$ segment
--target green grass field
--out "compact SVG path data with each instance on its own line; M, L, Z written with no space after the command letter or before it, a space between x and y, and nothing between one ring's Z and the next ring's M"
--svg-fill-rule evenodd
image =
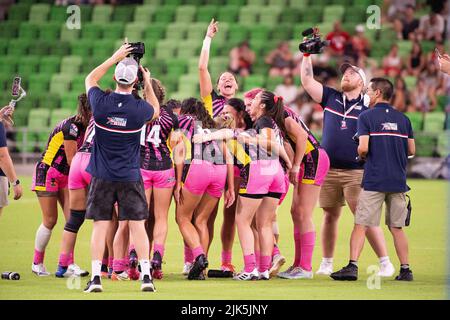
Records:
M183 265L183 252L182 239L174 220L174 206L170 212L170 223L164 268L165 276L163 280L156 281L157 293L151 294L140 292L138 282L112 282L108 280L103 281L104 293L86 295L82 291L87 280L83 278L77 290L77 282L68 284L66 279L57 279L53 276L45 278L39 278L32 274L30 268L33 253L35 231L40 223L41 215L36 197L29 189L31 179L22 177L26 189L23 199L17 202L12 200L10 206L5 209L0 220L0 271L14 270L20 273L21 281L12 281L0 280L0 299L62 299L66 300L83 299L256 299L434 299L446 299L447 221L447 182L441 181L410 180L409 184L412 189L413 210L412 225L406 230L410 241L410 260L415 279L413 283L400 283L391 279L383 280L380 289L368 289L367 280L369 276L366 272L368 265L377 265L378 261L367 242L360 261L360 279L355 282L336 282L327 277L316 277L312 280L297 281L277 279L244 283L228 279L199 281L193 282L185 280L180 273ZM290 195L279 210L280 248L290 264L293 258L292 224L289 211ZM343 266L348 262L349 239L353 221L350 211L345 209L340 224L340 233L335 255L335 269ZM84 268L90 269L89 243L92 221L87 221L80 232L75 255L77 263ZM46 253L45 263L50 272L54 272L56 268L64 219L61 214ZM218 236L221 223L220 214L216 226L216 234L209 257L212 269L220 266L220 240ZM385 227L389 254L395 266L399 267L391 236ZM237 237L233 252L234 262L239 270L242 266L242 255ZM317 269L321 258L320 233L318 235L312 268ZM322 214L320 209L316 209L315 216L316 228L320 229Z

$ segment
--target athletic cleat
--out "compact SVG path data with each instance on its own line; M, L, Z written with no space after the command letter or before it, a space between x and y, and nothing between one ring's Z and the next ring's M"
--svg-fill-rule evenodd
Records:
M88 282L86 287L84 290L85 293L98 292L102 292L103 290L99 276L95 276L94 279Z
M193 265L192 263L186 262L184 265L182 273L184 275L188 275Z
M160 251L156 251L153 256L153 258L151 262L152 276L155 279L161 279L163 278L162 265L162 258L159 252Z
M102 270L101 274L101 278L104 279L108 279L109 277L109 276L108 272L103 272Z
M73 272L72 271L67 268L69 267L64 267L60 265L58 265L57 270L55 273L55 277L60 278L69 277L73 276Z
M355 264L350 263L349 264L340 270L331 274L330 277L335 280L340 281L356 281L358 277L358 268Z
M258 280L268 280L270 279L270 275L269 270L267 270L263 272L259 272Z
M235 273L235 269L234 265L233 265L230 263L223 263L221 266L221 271L228 271L234 273Z
M127 271L124 271L120 273L113 272L111 276L111 280L114 281L129 281L130 279L130 278Z
M377 275L381 277L391 277L394 275L395 271L395 269L392 263L390 262L387 264L380 264L380 270Z
M281 278L286 278L287 275L290 274L295 267L293 266L291 266L286 270L277 274L278 277Z
M322 262L320 265L319 269L316 271L316 275L328 275L328 276L332 274L333 272L333 264L331 263L326 263Z
M208 261L205 255L201 254L196 258L194 263L188 275L188 280L199 280L200 274L202 274L204 279L203 271L208 267Z
M73 263L68 266L68 271L71 271L74 276L81 277L85 277L89 275L89 272L80 268L79 266Z
M36 274L37 275L42 277L51 275L51 273L46 271L46 269L43 263L38 264L34 264L33 262L32 267L32 272Z
M111 267L110 267L109 266L107 275L108 279L112 279L111 278L113 272L113 268Z
M140 279L140 273L137 268L131 269L133 268L129 268L127 271L128 275L130 279L130 280L134 280L135 281Z
M277 275L281 278L286 279L312 279L313 277L313 273L314 272L305 270L300 267L295 267L289 270L289 268L285 273Z
M142 281L141 287L141 291L146 292L156 292L156 289L150 276L148 275L144 275Z
M138 280L140 275L138 269L138 258L135 249L134 249L130 251L129 256L129 266L128 273L131 280Z
M402 269L401 267L399 275L395 278L395 280L400 281L413 281L413 275L412 271L408 268L409 269Z
M245 281L258 280L259 278L259 273L256 267L252 272L245 272L243 271L237 274L233 277L234 280Z
M285 264L286 260L281 254L278 254L274 256L272 260L272 265L269 271L270 277L272 277L276 276L283 265Z

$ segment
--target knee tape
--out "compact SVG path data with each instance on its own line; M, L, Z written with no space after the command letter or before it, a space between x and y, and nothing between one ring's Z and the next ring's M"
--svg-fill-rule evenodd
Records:
M64 230L69 231L67 232L77 233L79 230L85 219L86 210L81 211L75 210L71 210L70 218L69 219L65 225Z

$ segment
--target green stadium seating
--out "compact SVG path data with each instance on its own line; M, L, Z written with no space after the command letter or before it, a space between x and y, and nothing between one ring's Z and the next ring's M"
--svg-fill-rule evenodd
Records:
M199 22L205 22L209 23L213 17L217 20L217 15L219 10L218 6L214 5L205 5L197 8L196 21Z
M6 55L8 46L8 40L4 39L6 40L0 41L0 56L2 56Z
M247 91L252 89L256 87L265 87L265 77L262 75L257 74L253 74L248 76L247 76L244 81L244 91Z
M72 113L70 109L56 109L51 112L50 121L50 126L51 128L55 127L58 123L72 115Z
M62 6L52 6L50 10L50 20L56 22L62 23L66 21L69 16L67 13L67 8Z
M177 46L177 44L172 41L168 40L160 40L157 44L155 54L155 58L158 59L164 60L168 57L174 57Z
M85 91L85 81L86 75L82 74L80 74L73 77L71 85L71 91L73 92L80 93Z
M199 23L194 23L190 24L187 28L187 34L186 38L193 41L199 41L201 42L204 37L206 33L207 28L207 24L201 22ZM214 38L214 42L213 40L212 43L217 42L217 39L224 34L226 34L225 30L222 29L221 25L219 31Z
M39 25L26 22L25 22L20 25L19 34L19 38L22 39L31 41L37 38L38 37L39 29Z
M318 23L322 22L323 11L323 7L315 5L313 6L308 7L306 12L303 12L302 18L302 22L306 23L306 22L310 23L310 27L311 27L311 23Z
M145 28L145 24L136 22L134 23L128 23L125 28L124 33L124 37L127 37L130 42L142 41Z
M445 113L436 111L434 112L430 112L425 114L424 127L424 131L429 132L435 133L439 133L443 131L444 129L445 117Z
M7 51L8 55L17 57L22 56L27 54L29 46L30 46L30 41L26 39L13 39L9 41L8 51L7 49Z
M354 2L354 0L329 0L329 2L327 3L334 5L342 5L348 7L352 6Z
M289 7L293 8L297 8L304 9L308 7L310 1L308 0L289 0Z
M366 7L358 5L353 5L345 8L345 12L344 21L347 22L355 24L355 23L364 22L366 18Z
M13 55L9 56L2 57L2 62L0 65L0 74L10 77L16 72L16 66L18 62L18 58L15 57L17 56L11 56Z
M275 5L277 6L284 7L288 6L288 2L290 1L287 0L267 0L267 4L270 6L275 6Z
M66 56L62 58L61 63L61 74L65 74L66 75L70 74L75 75L79 73L80 71L80 67L83 61L82 57L78 56Z
M324 23L320 23L318 26L320 30L321 34L326 35L332 31L333 29L334 23L332 22L322 22Z
M57 109L53 111L60 110L64 110L60 113L65 114L70 114L77 109L77 106L78 96L80 93L80 91L71 91L73 92L66 93L61 96L61 109Z
M274 27L276 26L280 19L280 15L282 11L282 8L278 6L266 6L268 7L264 7L260 8L259 15L259 24Z
M277 86L283 83L284 79L282 76L278 76L280 77L268 77L266 80L266 88L269 90L274 91L276 87Z
M416 156L423 157L430 157L434 156L436 150L437 138L435 134L432 134L424 132L419 132L415 134L416 154Z
M241 7L231 5L227 5L225 6L220 8L220 9L217 14L217 20L221 22L233 23L237 22L239 16L240 8ZM220 29L220 25L219 23L219 27Z
M71 49L70 48L70 44L66 41L61 41L56 44L51 44L49 49L49 53L52 55L64 56L69 54Z
M117 22L119 23L111 23L103 29L103 39L107 39L111 41L115 41L117 39L123 39L123 34L124 28L123 23Z
M247 40L248 34L248 27L244 26L241 26L234 24L230 26L228 35L228 39L231 45L235 45L245 40Z
M183 3L187 5L201 6L204 5L204 1L206 0L184 0Z
M253 40L262 41L267 41L270 37L271 28L265 25L256 25L254 26L249 26L249 35L250 41L255 41Z
M34 93L41 93L48 92L49 88L49 84L51 76L48 74L33 74L29 75L29 84L28 88L27 88L30 94L34 95ZM40 66L42 69L42 65ZM42 59L41 62L42 63Z
M60 38L59 32L60 33L61 24L57 22L55 23L48 23L44 24L39 27L39 36L41 39L48 40L55 40Z
M199 56L201 43L197 41L192 41L188 40L186 41L182 41L177 43L177 57L180 58L188 59L194 56Z
M16 4L11 6L8 12L8 19L12 21L19 21L17 22L27 21L30 9L30 6L26 4Z
M450 143L449 145L450 135L450 131L448 130L446 130L438 135L437 140L437 152L440 157L446 157L449 155L449 151Z
M254 25L258 22L259 16L259 7L251 6L244 6L240 8L239 17L239 23L242 25Z
M35 4L31 6L29 16L29 21L32 22L40 23L47 22L48 20L49 15L50 11L50 5L48 4Z
M137 6L134 12L134 19L133 19L135 23L139 22L144 23L148 23L152 21L152 19L153 15L156 10L156 6L145 5L141 5L143 6Z
M195 6L191 5L184 5L176 7L175 20L178 23L185 23L185 24L193 22L195 19L197 9Z
M187 60L185 59L168 59L167 62L167 75L172 76L185 74L186 73L187 65Z
M178 93L181 93L186 98L193 96L194 97L198 97L199 95L199 83L198 76L196 75L183 75L179 77L178 88Z
M71 54L74 55L83 56L81 57L89 56L91 53L91 49L93 44L92 41L86 39L82 39L80 40L72 43L71 46Z
M60 95L65 92L69 90L71 81L71 75L63 74L56 74L52 76L50 83L50 93L52 93Z
M14 122L16 127L23 127L27 126L27 122L28 118L29 110L25 109L22 109L18 107L15 111L13 116ZM20 143L21 141L19 138L18 140L16 135L16 139L17 143Z
M153 24L152 22L151 26L147 27L144 32L144 38L146 43L148 43L152 42L152 43L165 38L165 32L167 24L163 23L157 23Z
M103 24L101 23L85 23L81 29L81 38L83 39L87 39L91 41L94 41L102 38L103 30Z
M400 56L404 58L408 56L411 50L412 46L412 41L404 40L399 40L395 43L398 45L399 52L398 50Z
M282 23L284 24L279 24L273 29L272 30L271 35L271 39L276 40L288 40L292 39L293 36L297 36L292 34L292 27L290 23Z
M423 114L420 112L406 112L405 115L409 118L414 132L418 132L422 130L423 124Z
M50 115L50 109L41 108L37 109L30 110L28 120L28 128L32 130L40 130L48 127L48 123Z
M59 72L61 59L59 56L44 56L43 58L42 56L39 66L39 73L48 75L51 74Z
M164 3L164 0L144 0L144 4L147 5L157 6Z
M252 6L258 6L262 7L266 5L267 3L267 1L265 0L247 0L247 5Z
M66 25L62 25L61 27L60 34L60 39L63 41L67 41L69 42L78 40L80 36L81 30L77 29L68 29Z
M17 70L18 74L23 75L29 75L33 74L37 72L40 59L39 56L24 56L20 58L20 61L17 67Z
M172 6L164 6L162 7L158 7L155 12L154 14L153 21L159 23L170 23L174 21L174 19L176 7Z
M131 22L133 21L134 13L136 6L128 5L124 6L116 6L113 13L112 17L112 21L115 22L126 23Z
M447 96L439 96L438 95L437 100L438 105L436 110L439 111L445 111L446 107L446 106L450 104L450 98ZM450 129L450 128L446 128L449 129Z
M167 26L166 31L167 39L169 39L175 41L179 41L186 38L186 27L184 23L172 23Z
M282 12L281 17L280 19L282 23L289 23L293 24L298 23L302 21L302 10L298 8L284 8Z
M94 23L100 24L105 23L109 23L113 12L113 7L109 5L97 5L93 7L91 22Z
M436 45L437 44L433 41L421 41L421 45L423 52L429 52L433 51Z
M20 23L17 21L2 21L4 22L0 22L0 38L4 39L7 38L11 39L12 38L16 38L18 34L19 30Z
M6 74L0 73L0 92L6 92L7 88L11 85L13 77L12 76L10 80L10 76Z
M232 5L241 7L245 5L246 4L246 0L226 0L227 5Z
M324 7L323 16L323 22L330 22L332 23L338 20L338 21L342 21L345 11L345 7L342 5L330 5Z
M58 46L57 42L52 41L40 40L36 40L38 41L34 41L30 42L30 45L28 50L28 54L31 55L36 55L43 56L49 54L50 48L52 46Z
M111 56L117 48L115 48L115 43L109 40L101 40L96 42L95 42L92 48L92 52L93 56L99 57L103 57L105 59Z

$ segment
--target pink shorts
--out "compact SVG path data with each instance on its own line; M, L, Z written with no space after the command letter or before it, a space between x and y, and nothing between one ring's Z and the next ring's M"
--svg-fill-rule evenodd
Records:
M184 166L183 173L183 177L184 187L190 192L194 194L199 195L206 193L213 197L220 198L225 187L227 175L227 165L217 165L207 161L193 159L191 163Z
M309 152L311 153L305 155L305 158L301 165L299 175L299 181L303 184L313 184L318 186L322 185L330 167L330 163L329 158L325 150L321 148Z
M34 191L49 192L54 193L60 190L67 188L68 182L68 176L61 173L54 168L49 166L42 162L36 163L36 165L33 177L32 178L32 186L31 190Z
M144 187L146 190L152 188L172 188L175 186L176 182L175 176L175 172L174 168L166 170L154 171L141 169L141 173L144 184Z
M258 161L253 161L241 171L242 182L240 187L239 194L244 196L247 195L264 196L274 194L279 194L279 196L286 192L286 187L285 174L279 160L256 160Z
M281 196L279 203L280 206L283 202L289 190L290 182L289 178L289 174L285 174L285 191Z
M88 166L91 155L91 153L81 152L77 152L74 157L72 161L70 169L68 183L70 191L71 190L83 189L87 188L91 180L91 176L86 170L87 166Z

